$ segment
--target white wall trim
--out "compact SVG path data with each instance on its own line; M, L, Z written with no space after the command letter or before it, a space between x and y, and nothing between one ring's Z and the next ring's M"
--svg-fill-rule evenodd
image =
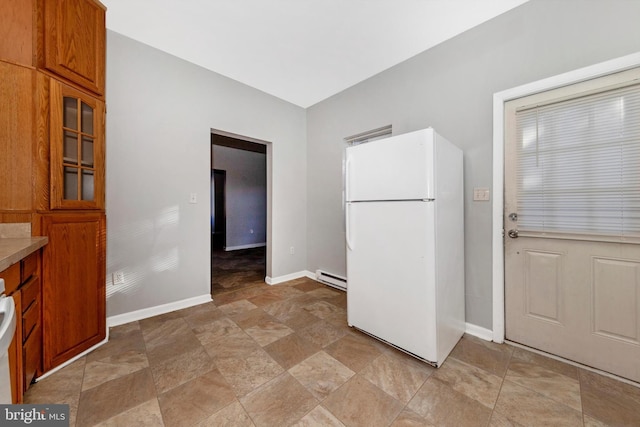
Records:
M265 282L270 285L273 285L300 278L305 277L311 278L315 280L315 274L307 270L301 271L273 278L269 276L265 277Z
M224 248L225 251L231 251L245 249L255 248L260 247L264 247L266 246L266 242L261 242L263 243L255 243L242 245L234 246L229 246Z
M108 317L107 322L108 327L116 326L166 313L213 301L210 294L203 295L160 305L122 314Z
M504 102L541 92L546 91L634 68L640 66L640 52L572 71L493 94L493 190L492 251L493 321L493 341L500 343L504 342L505 336L504 265L503 231L504 187Z
M465 333L487 341L493 341L493 331L489 329L484 328L474 324L466 323L465 326Z

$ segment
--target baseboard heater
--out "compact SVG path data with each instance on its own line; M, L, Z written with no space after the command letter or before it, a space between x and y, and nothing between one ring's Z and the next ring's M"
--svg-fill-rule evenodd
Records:
M330 273L326 272L322 270L316 270L316 280L338 289L346 291L347 289L347 279L343 277Z

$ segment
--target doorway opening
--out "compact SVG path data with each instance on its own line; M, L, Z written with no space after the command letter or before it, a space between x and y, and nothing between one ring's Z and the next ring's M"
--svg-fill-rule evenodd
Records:
M269 218L268 205L270 181L269 177L268 144L240 136L212 130L211 139L211 292L213 296L263 284L267 275L267 256L269 241Z

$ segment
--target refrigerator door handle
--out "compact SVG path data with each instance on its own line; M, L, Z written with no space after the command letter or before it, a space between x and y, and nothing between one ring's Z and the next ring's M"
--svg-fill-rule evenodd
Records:
M350 236L350 209L351 205L350 203L346 203L345 217L346 231L346 242L348 250L353 251L354 246Z
M347 152L345 166L345 195L346 201L350 201L350 178L351 162L351 158Z

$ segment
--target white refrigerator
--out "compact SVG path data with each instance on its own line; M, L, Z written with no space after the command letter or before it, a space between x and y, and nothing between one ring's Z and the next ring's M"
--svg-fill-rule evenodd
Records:
M347 254L347 308L349 325L358 329L435 366L440 366L462 336L465 324L464 279L463 182L462 151L429 128L346 148L345 163L345 210Z

